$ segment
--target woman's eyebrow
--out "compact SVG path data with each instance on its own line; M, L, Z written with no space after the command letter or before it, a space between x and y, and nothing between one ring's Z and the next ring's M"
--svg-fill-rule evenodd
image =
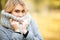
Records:
M20 9L16 9L14 10L18 10Z
M18 10L20 9L16 9L14 10ZM23 8L22 10L24 10Z

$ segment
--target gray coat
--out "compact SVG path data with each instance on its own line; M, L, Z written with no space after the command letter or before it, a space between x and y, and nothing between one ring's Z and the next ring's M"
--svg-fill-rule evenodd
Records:
M8 17L6 17L3 15L2 14L1 20L0 33L0 40L43 40L43 39L37 25L33 19L31 18L30 17L31 21L30 19L30 24L27 29L29 32L26 38L21 34L19 34L15 32L14 31L9 25L10 25L9 22L10 21L6 18ZM5 13L7 12L2 12ZM27 16L29 16L28 14Z

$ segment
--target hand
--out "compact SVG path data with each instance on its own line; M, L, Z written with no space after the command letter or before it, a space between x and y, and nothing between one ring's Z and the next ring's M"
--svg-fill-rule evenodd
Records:
M27 32L27 28L29 24L28 21L30 19L24 19L23 23L21 24L23 25L22 29L24 34Z
M20 31L19 28L19 22L15 21L12 19L10 19L10 23L15 32L19 32Z

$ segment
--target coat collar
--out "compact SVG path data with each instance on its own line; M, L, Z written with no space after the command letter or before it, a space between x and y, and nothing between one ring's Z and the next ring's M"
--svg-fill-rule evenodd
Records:
M12 28L10 24L10 20L9 22L10 18L9 19L10 14L9 16L5 15L7 12L6 13L3 9L1 12L1 25L5 27ZM30 24L31 17L29 13L28 13L22 18L20 19L29 18L29 21L28 21ZM9 14L9 13L8 12L8 14ZM18 20L19 20L19 19L18 18Z

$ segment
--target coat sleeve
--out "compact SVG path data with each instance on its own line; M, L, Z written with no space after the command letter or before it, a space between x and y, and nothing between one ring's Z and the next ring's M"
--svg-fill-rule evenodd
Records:
M28 40L43 40L42 35L39 30L37 25L33 19L31 22L31 24L29 28L29 32L26 38Z
M0 27L0 40L22 40L23 39L23 35L18 33L16 33L12 31L8 30L3 27Z
M9 39L4 32L0 30L0 40L9 40Z

